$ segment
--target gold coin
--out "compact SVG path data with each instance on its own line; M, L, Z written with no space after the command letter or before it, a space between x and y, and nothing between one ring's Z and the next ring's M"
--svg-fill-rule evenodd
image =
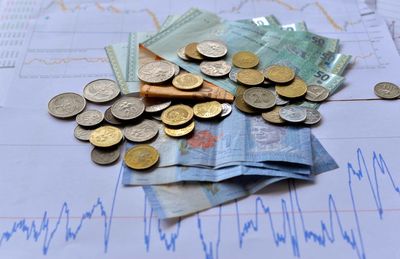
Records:
M268 122L276 124L281 124L285 123L285 121L281 119L280 115L279 114L279 110L282 108L278 106L274 106L276 107L272 110L267 112L262 113L262 118Z
M237 108L241 111L245 113L252 114L258 113L257 112L257 111L251 107L249 106L244 102L243 95L241 94L236 96L235 101L234 103Z
M295 74L294 70L289 67L280 65L272 65L265 69L264 74L265 78L276 83L287 83L291 81L295 78Z
M183 128L177 129L172 129L165 127L164 126L164 130L166 134L167 135L173 137L181 137L187 135L193 131L195 126L195 122L193 120L189 125Z
M259 85L264 82L264 75L259 71L255 69L240 69L238 73L237 74L237 81L242 84L245 85L250 86L254 86Z
M137 145L127 151L124 158L125 164L129 167L136 170L142 170L147 169L151 167L157 163L159 159L159 152L153 147L149 145Z
M197 51L197 47L198 43L191 43L185 46L185 55L190 58L196 60L203 60L203 56Z
M259 58L254 53L247 51L239 51L233 55L232 60L233 65L239 68L251 68L256 67L259 63Z
M203 79L201 76L189 73L182 73L174 78L172 82L173 86L181 90L190 90L195 89L199 87L203 84Z
M189 106L181 104L179 105L175 105L171 106L162 112L161 117L162 122L170 126L178 126L183 125L189 122L193 117L193 109Z
M193 108L194 115L198 116L197 117L205 119L217 117L222 111L222 107L220 103L216 101L210 101L212 102L207 102L196 104Z
M297 98L302 96L306 94L307 90L307 86L305 82L301 79L299 77L295 77L295 78L289 85L281 86L275 86L275 90L278 95L288 98Z
M119 143L122 139L123 135L120 129L116 127L110 126L102 126L93 131L90 136L89 140L91 144L97 147L110 147L115 145Z

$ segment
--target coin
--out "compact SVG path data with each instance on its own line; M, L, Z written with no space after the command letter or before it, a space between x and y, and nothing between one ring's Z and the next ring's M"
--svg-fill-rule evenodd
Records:
M320 113L316 109L306 108L305 107L306 111L306 121L305 119L304 124L308 125L312 125L316 124L320 121L322 117Z
M384 99L395 99L399 97L400 95L400 88L396 85L392 83L388 82L381 82L377 84L376 84L374 88L374 91L377 96Z
M305 98L307 100L313 102L321 102L327 99L330 93L328 89L319 85L309 85L307 88L307 92Z
M185 46L185 55L191 59L196 60L203 60L203 56L197 51L197 44L199 43L191 43Z
M180 67L177 65L173 63L170 63L173 65L174 69L174 76L175 76L179 75L180 71Z
M195 122L193 120L189 125L183 128L177 129L173 129L165 127L164 126L164 131L166 134L167 135L171 137L180 137L185 136L189 134L194 130L195 126Z
M90 136L89 140L91 144L97 147L110 147L115 145L119 143L122 139L123 135L120 129L112 126L102 126L93 131Z
M217 61L205 61L201 62L200 67L201 72L209 76L214 77L219 77L227 75L230 71L231 69L231 65L225 61L221 60Z
M291 105L290 105L282 107L279 111L279 114L282 119L289 122L302 122L306 119L307 113L305 108L299 106Z
M92 129L86 129L82 127L79 125L78 124L74 130L74 134L75 138L76 138L81 141L89 141L90 136L93 131Z
M276 101L276 105L280 106L287 105L285 104L289 103L289 101L281 98L275 91L269 90L275 95Z
M87 127L91 127L95 126L99 124L103 121L104 117L103 113L97 110L87 110L77 115L76 120L77 124L81 126Z
M160 60L162 61L153 61L143 65L138 69L138 75L139 79L145 82L150 83L162 83L170 79L175 75L175 71L174 66L171 62Z
M140 124L126 126L123 130L123 134L127 140L134 142L142 142L147 141L153 138L157 135L158 131L158 126L156 122L146 119L139 123Z
M263 73L264 73L265 78L276 83L287 83L291 81L295 78L295 74L294 70L289 67L280 65L273 65L266 68Z
M170 101L165 100L157 98L144 98L143 101L145 105L145 111L148 113L156 113L161 111L164 110L170 106L172 102Z
M151 117L156 120L161 122L162 120L161 119L161 115L152 115Z
M241 111L245 113L252 114L258 113L257 112L257 110L256 110L245 103L243 98L243 94L240 94L236 96L234 103L237 108Z
M174 105L168 108L162 112L161 118L163 123L168 125L171 126L178 126L183 125L189 122L193 117L193 109L189 106L181 104L177 105Z
M181 90L190 90L195 89L203 85L203 79L201 76L189 73L182 73L174 78L172 82L173 86Z
M197 44L197 51L202 55L209 58L220 58L226 55L227 53L227 46L223 43L219 41L210 40L206 40Z
M240 69L236 68L233 67L229 73L229 79L236 83L237 83L237 73L238 73Z
M130 168L137 170L142 170L147 169L153 166L158 162L159 158L159 152L153 147L149 145L143 145L145 144L141 145L137 145L129 149L126 153L124 159L126 165Z
M252 68L257 66L259 62L259 58L254 53L247 51L239 51L233 55L232 60L233 65L239 68Z
M111 107L110 107L105 111L104 116L104 118L106 122L112 125L120 125L123 123L117 119L113 116L111 111Z
M191 61L190 60L185 54L185 47L182 47L178 49L177 52L177 56L183 60L187 61Z
M282 124L286 122L280 117L279 112L281 108L282 107L276 106L275 106L273 110L266 112L262 113L262 118L268 122L276 124Z
M264 82L264 78L263 74L259 71L254 69L240 69L237 75L237 81L242 84L245 85L250 86L254 86L262 84Z
M107 149L99 148L96 147L92 150L91 154L91 158L93 162L99 165L107 165L111 164L115 162L119 159L120 155L120 151L119 147L111 149Z
M247 89L243 94L243 98L245 103L253 108L260 109L268 109L274 106L275 106L276 101L276 97L275 96L271 91L261 87L254 87Z
M209 102L199 103L194 106L193 109L194 115L195 115L200 118L205 119L213 118L216 117L221 114L222 110L222 107L220 103L216 101L211 101Z
M297 98L302 96L306 94L307 90L307 86L305 82L301 79L299 77L295 77L295 79L288 85L283 86L281 85L276 85L275 88L276 93L280 95L281 96L288 98Z
M103 103L108 102L114 99L120 94L120 90L116 82L112 80L106 79L99 79L91 82L86 85L83 91L83 96L84 96L86 100L96 103Z
M48 111L53 117L64 119L73 117L80 113L85 109L86 105L86 101L81 95L74 93L63 93L54 97L49 101L48 106Z
M227 116L232 112L232 108L231 104L227 103L223 103L221 104L222 110L222 111L220 115L221 118L222 116L222 118Z
M145 107L143 102L141 99L134 97L123 97L118 100L112 105L111 109L112 115L118 119L123 120L132 120L140 116L144 111Z

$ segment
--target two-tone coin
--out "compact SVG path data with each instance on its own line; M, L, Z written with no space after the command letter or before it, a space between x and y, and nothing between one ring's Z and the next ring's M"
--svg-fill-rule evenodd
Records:
M119 147L110 149L107 149L94 147L91 153L91 160L95 163L99 165L108 165L112 164L118 160L120 156L120 151Z
M86 100L96 103L103 103L108 102L114 99L120 94L120 90L116 82L112 80L106 79L99 79L91 82L86 85L83 91L83 96L84 96Z
M275 88L276 93L281 96L287 98L292 99L301 97L305 95L307 91L307 85L303 80L298 77L294 77L296 78L288 85L276 85Z
M166 82L167 81L172 78L175 74L175 70L174 66L171 62L160 60L158 61L153 61L143 65L138 69L138 76L141 81L148 83L153 83L153 84Z
M230 72L231 68L231 65L225 61L221 60L217 61L205 61L201 62L200 67L201 72L209 76L214 77L221 77L226 75Z
M195 116L202 119L209 119L214 118L220 115L222 111L222 107L220 103L216 101L211 101L209 102L199 103L195 105L194 104L193 111Z
M239 51L233 55L232 60L233 65L239 68L247 69L248 68L252 68L256 67L259 63L259 59L258 56L251 52L247 51Z
M149 168L155 165L158 161L160 156L158 150L153 147L149 145L143 145L137 145L129 149L126 153L124 157L124 161L127 166L132 169L137 170L144 170Z
M279 111L279 114L282 119L289 122L295 123L302 122L306 120L307 114L306 109L302 107L294 105L290 105L282 107L281 108Z
M261 84L264 82L264 78L263 74L259 71L255 69L242 69L238 71L237 76L237 81L242 84L248 86L256 86Z
M123 97L118 100L112 105L111 109L112 115L116 118L120 120L132 120L137 118L141 115L142 115L145 109L145 106L142 100L138 98L134 97Z
M283 83L287 83L291 81L295 78L295 74L294 70L289 67L280 65L274 65L267 67L263 72L265 78L273 82L283 84Z
M181 137L185 136L189 134L194 131L195 126L195 122L193 120L188 126L181 128L177 128L179 129L164 127L164 130L165 134L171 137Z
M181 104L177 104L179 105L175 105L171 106L162 112L161 119L164 124L171 126L179 126L184 125L190 121L192 120L194 113L193 114L193 109L189 106Z
M105 148L114 146L121 142L123 135L120 129L113 126L102 126L93 131L90 136L89 140L91 144L97 147Z
M85 127L93 127L98 125L103 121L104 117L103 113L97 110L87 110L81 113L76 116L76 121L78 125Z
M75 138L81 141L89 141L91 133L93 132L93 129L89 129L82 127L79 125L78 124L74 130L74 134Z
M276 105L276 98L274 94L271 91L261 87L251 87L253 88L246 89L243 94L243 98L245 103L253 108L258 109L263 109L263 110L271 108Z
M376 84L374 88L374 91L377 96L384 99L396 99L400 97L400 88L396 85L392 83L388 82L381 82L377 84Z
M172 82L173 86L178 89L183 90L192 90L200 87L203 83L203 78L200 76L195 74L187 73L182 73L174 78Z
M49 101L48 106L48 112L53 116L57 118L64 119L70 118L75 116L80 113L84 110L86 106L86 102L85 98L78 94L74 93L63 93L54 97Z
M321 102L325 100L329 97L330 91L324 87L319 85L308 85L307 90L307 92L305 96L305 99L311 102Z
M157 135L158 131L158 127L157 123L151 120L146 119L144 120L138 124L125 126L123 130L123 134L127 140L134 142L144 142L152 139Z

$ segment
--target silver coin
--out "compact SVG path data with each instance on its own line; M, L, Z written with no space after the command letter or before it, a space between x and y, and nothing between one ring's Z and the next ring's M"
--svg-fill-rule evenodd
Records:
M116 82L112 80L106 79L99 79L91 82L86 85L83 91L83 96L84 96L86 100L96 103L103 103L108 102L114 99L120 94L120 90Z
M285 105L289 103L289 101L287 100L282 99L278 94L276 94L275 90L269 89L267 90L270 90L275 96L276 100L276 104L277 106L281 106Z
M112 125L120 125L123 123L114 117L111 111L111 107L110 107L105 111L104 116L104 118L106 122Z
M116 118L122 120L132 120L138 118L144 111L145 107L143 102L141 99L134 97L123 97L118 100L112 105L111 110L112 115Z
M144 98L143 100L145 105L145 111L149 113L153 113L160 112L164 110L170 106L172 102L161 99L153 98L152 99L148 98Z
M305 119L304 124L308 125L312 125L316 124L320 121L322 117L320 113L317 110L309 108L305 108L307 113L306 120Z
M161 83L166 81L172 78L175 74L175 70L173 65L171 62L160 60L162 61L155 61L142 65L138 70L138 75L139 79L145 82L150 83Z
M229 115L232 111L232 107L231 104L227 103L223 103L221 104L222 110L222 111L220 115L220 117L225 117Z
M392 83L388 82L381 82L377 84L376 84L374 88L374 91L377 96L384 99L395 99L399 97L400 95L400 88L396 85Z
M220 58L226 55L228 50L226 45L223 43L219 41L210 40L206 40L197 44L197 51L202 55L209 58Z
M74 131L74 137L81 141L89 141L90 135L92 133L93 129L86 129L82 127L79 125L77 125Z
M227 75L231 70L231 65L225 61L221 60L219 61L204 61L200 63L200 68L201 72L209 76L214 77L219 77Z
M307 92L305 98L307 100L313 102L321 102L327 99L330 93L328 89L319 85L309 85L307 88Z
M245 90L243 94L243 98L246 104L254 108L259 109L268 109L273 107L276 103L276 98L274 94L271 91L261 87L253 87Z
M77 115L76 120L77 124L81 126L87 127L91 127L95 126L99 124L103 121L104 117L103 113L97 110L87 110Z
M230 72L229 73L229 79L234 82L237 83L237 75L240 69L233 67L232 67Z
M174 68L174 72L175 70L174 75L175 76L177 76L180 72L180 67L177 65L173 63L172 64Z
M123 133L126 139L133 142L142 142L147 141L153 138L157 135L158 131L158 125L153 121L145 119L143 121L136 125L126 126L123 131Z
M48 106L48 111L53 117L64 119L73 117L80 113L85 109L86 105L86 101L81 95L74 93L63 93L54 97L49 101Z
M96 148L96 147L92 150L91 154L91 158L94 163L101 165L107 165L111 164L115 162L119 159L120 155L120 151L119 147L112 149L108 149Z
M181 59L186 61L190 61L190 60L185 54L185 46L182 47L177 50L177 54L180 59L181 57Z
M302 122L306 120L307 114L306 109L302 107L293 105L283 106L279 111L279 116L284 120L290 122Z
M161 114L157 115L152 115L151 117L156 120L161 122L162 121L161 116Z

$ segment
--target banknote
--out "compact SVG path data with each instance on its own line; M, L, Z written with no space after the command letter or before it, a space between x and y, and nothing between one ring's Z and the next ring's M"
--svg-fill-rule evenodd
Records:
M174 183L184 181L202 181L217 182L242 175L257 175L283 177L305 180L313 180L315 175L338 168L337 164L316 138L312 135L311 140L313 160L313 164L310 166L285 163L253 163L241 162L240 165L234 165L218 169L194 167L174 166L159 168L155 168L146 172L141 172L132 170L123 165L123 178L122 183L125 185L154 185Z
M143 42L143 46L149 49L163 58L175 63L182 67L190 72L200 74L200 70L199 65L184 61L177 57L176 53L176 49L189 43L209 39L217 39L221 40L227 44L229 51L225 58L229 62L236 51L243 50L247 50L258 53L261 58L259 68L263 68L274 63L287 63L293 59L293 67L306 67L302 71L301 77L308 83L314 83L318 81L323 85L331 89L337 89L343 81L343 78L337 75L329 73L319 68L316 64L320 62L321 54L337 47L337 40L331 41L309 41L306 50L302 43L296 45L289 42L284 45L286 48L284 53L279 49L278 53L270 46L266 46L266 41L277 34L284 41L285 31L279 30L265 30L253 25L237 22L221 22L217 16L194 9L185 14L176 22L166 29ZM236 92L236 84L226 78L220 78L218 79L204 76L206 80L219 86L232 93ZM278 48L282 45L283 41L275 41L281 44L273 48ZM317 80L316 76L322 77L327 80ZM310 33L304 35L310 38ZM280 59L275 55L277 54L281 55ZM325 73L330 77L326 79ZM328 42L334 42L329 45Z
M269 185L285 179L285 177L246 176L240 176L225 181L216 183L198 182L185 182L173 184L154 186L143 186L146 197L157 216L161 219L185 216L203 210L237 199L246 197L260 190Z

